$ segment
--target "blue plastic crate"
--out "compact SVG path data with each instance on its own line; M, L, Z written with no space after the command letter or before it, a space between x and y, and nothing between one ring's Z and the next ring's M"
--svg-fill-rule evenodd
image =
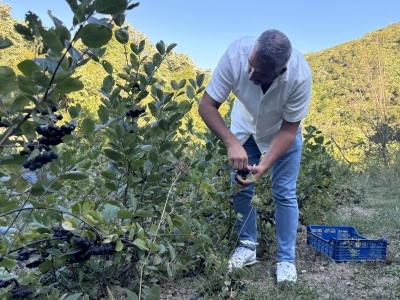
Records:
M317 250L321 252L337 262L352 261L366 261L385 260L387 248L387 240L383 239L377 240L371 240L359 235L357 231L354 227L346 226L333 226L311 225L307 227L307 244Z

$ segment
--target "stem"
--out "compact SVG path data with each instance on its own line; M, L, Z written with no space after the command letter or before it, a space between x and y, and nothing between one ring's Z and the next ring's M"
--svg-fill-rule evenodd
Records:
M180 171L177 175L177 176L173 182L172 183L167 195L167 198L164 204L164 205L160 220L158 224L157 229L155 235L159 235L158 234L158 230L159 231L164 218L164 216L168 202L170 196L173 188L178 180L180 176L181 172ZM143 274L144 266L146 263L150 255L150 252L149 252L144 262L142 263L141 264L140 271L139 290L139 294L138 298L141 299L142 286ZM155 236L153 239L152 243L154 244L155 240L156 240L157 236Z
M6 254L7 256L11 248L17 239L19 235L25 227L29 220L29 219L33 212L33 211L32 209L29 213L29 214L25 219L25 221L18 233L18 234L15 235L14 239L8 246Z

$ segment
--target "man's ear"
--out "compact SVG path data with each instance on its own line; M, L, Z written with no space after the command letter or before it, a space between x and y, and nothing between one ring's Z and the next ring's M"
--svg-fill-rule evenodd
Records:
M281 75L285 73L287 69L286 65L280 72L279 75Z

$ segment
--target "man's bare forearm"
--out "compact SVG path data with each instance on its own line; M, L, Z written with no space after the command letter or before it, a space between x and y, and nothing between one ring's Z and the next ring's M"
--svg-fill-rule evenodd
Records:
M215 102L206 92L205 94L200 102L199 107L199 113L202 118L207 126L225 145L228 148L233 145L239 143L237 139L231 132L226 125L223 119L218 110L219 106Z
M274 137L268 150L264 156L260 164L266 170L270 168L290 147L294 141L296 137L298 128L300 122L293 123L289 123L284 121L283 125L277 135Z

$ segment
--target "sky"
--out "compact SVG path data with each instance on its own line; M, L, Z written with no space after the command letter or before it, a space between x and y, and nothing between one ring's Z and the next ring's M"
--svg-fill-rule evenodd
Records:
M293 47L304 53L316 52L362 37L366 34L394 23L400 22L400 0L246 0L132 0L141 3L138 7L128 11L126 19L135 29L144 33L154 44L162 39L166 44L177 43L175 51L181 53L187 53L198 67L211 69L215 67L220 57L231 42L240 37L250 35L258 35L265 30L273 28L281 31L287 35L291 41ZM5 4L12 5L12 16L18 20L23 19L26 12L31 11L39 16L45 25L51 26L50 19L47 14L47 10L51 10L53 14L69 27L72 23L72 14L65 0L0 0Z

